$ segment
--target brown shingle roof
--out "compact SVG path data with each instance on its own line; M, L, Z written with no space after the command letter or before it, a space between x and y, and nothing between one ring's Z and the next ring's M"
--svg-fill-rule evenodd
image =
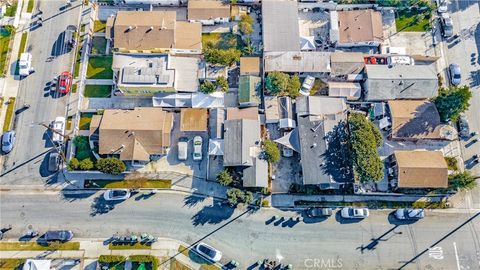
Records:
M388 102L392 119L392 138L397 139L443 139L440 135L440 130L442 126L440 122L440 117L435 105L431 102L427 100L392 100Z
M222 2L223 1L211 0L188 0L188 20L208 20L218 18L230 18L230 5Z
M448 185L448 167L441 151L395 151L394 153L398 168L398 187L403 188L446 188Z
M381 42L383 41L382 16L380 12L369 9L365 10L338 11L339 35L340 39L340 43L348 43L365 42L374 41Z
M184 109L181 109L181 119L180 130L183 131L207 131L208 114L208 110L207 109L195 108L188 108Z
M234 107L231 107L227 108L227 120L236 120L243 119L254 120L258 120L259 115L258 112L258 107L238 108Z
M258 57L241 57L240 60L240 75L248 75L259 76L260 72L260 58Z
M136 108L133 110L105 110L100 123L99 134L99 154L119 154L121 160L137 160L148 161L151 155L159 155L165 153L165 148L169 147L170 143L170 136L173 120L173 114L162 110L162 108Z
M131 50L143 50L166 49L174 48L183 49L201 49L201 25L196 23L176 22L176 11L119 11L116 16L113 28L114 47L117 48Z

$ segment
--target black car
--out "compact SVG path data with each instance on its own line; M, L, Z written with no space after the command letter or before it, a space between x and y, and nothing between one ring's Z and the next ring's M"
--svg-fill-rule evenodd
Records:
M44 236L45 241L56 241L65 242L70 241L73 237L73 232L68 230L59 230L55 231L47 231Z
M58 171L61 163L61 161L59 153L55 152L51 152L49 156L48 165L48 171L53 172L54 172Z
M332 208L325 208L315 207L311 207L306 210L306 214L307 216L312 218L317 217L327 217L332 215Z

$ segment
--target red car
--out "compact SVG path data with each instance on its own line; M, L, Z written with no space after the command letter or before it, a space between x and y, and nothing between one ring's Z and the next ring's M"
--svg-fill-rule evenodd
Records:
M72 74L68 71L64 71L59 77L57 88L57 91L60 93L65 94L69 93L72 83Z

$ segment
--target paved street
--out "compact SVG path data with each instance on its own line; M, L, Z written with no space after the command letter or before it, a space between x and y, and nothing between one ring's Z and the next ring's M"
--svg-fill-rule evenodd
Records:
M456 63L460 65L462 72L462 84L470 85L473 95L470 107L466 113L469 123L471 132L475 131L480 134L480 36L480 2L471 0L470 1L462 0L453 0L449 6L449 10L453 20L455 33L460 35L458 44L453 40L446 41L446 58L447 64ZM462 141L463 149L463 155L466 167L476 175L480 175L480 164L475 164L470 161L474 154L480 154L480 137L477 135L477 142L472 141L474 138ZM471 197L466 199L467 207L480 207L480 184L479 187L468 193Z
M46 128L38 124L42 123L49 124L58 116L66 116L66 105L69 100L69 96L59 96L58 93L50 92L47 83L63 71L71 69L73 54L66 51L63 40L63 33L68 25L77 25L80 12L81 1L73 2L72 6L66 7L66 1L36 1L37 6L34 11L35 15L39 9L43 11L43 26L30 29L26 50L33 55L32 65L36 71L21 81L17 98L17 110L25 103L32 105L29 109L24 110L17 115L14 124L17 134L17 138L14 149L5 159L1 176L0 184L31 184L42 185L46 178L50 177L46 170L46 154L52 146L50 139L51 132L46 133ZM52 60L47 60L52 56L57 56ZM36 21L36 17L31 20Z
M373 211L368 219L358 222L349 222L334 216L325 221L307 219L303 222L297 224L287 219L297 213L270 209L249 213L235 211L215 203L208 199L203 200L173 193L161 193L145 199L138 195L108 209L104 202L99 199L100 193L87 193L63 196L56 193L1 192L1 226L13 225L13 229L7 233L7 237L17 236L26 229L29 224L42 231L49 229L72 229L77 237L102 237L107 238L114 233L147 232L160 236L177 239L191 244L202 239L223 251L226 256L239 260L242 264L242 269L262 258L283 258L284 262L294 264L296 269L305 269L316 260L330 261L331 265L340 261L343 269L383 269L400 268L405 265L404 269L480 269L479 213L440 213L428 212L426 219L410 225L399 225L392 219L387 217L388 211ZM281 215L287 217L283 223L277 220ZM270 222L273 215L278 216L276 221Z

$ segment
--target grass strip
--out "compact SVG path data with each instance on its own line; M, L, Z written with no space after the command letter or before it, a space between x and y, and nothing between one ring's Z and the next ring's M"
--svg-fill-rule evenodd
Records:
M139 180L85 180L85 188L152 188L167 189L171 188L172 184L172 180L162 180L158 179L145 180L141 179Z
M151 244L146 244L138 242L134 244L114 244L110 243L109 245L109 249L112 250L124 250L143 249L152 249Z
M67 243L52 242L44 245L36 242L0 242L0 250L5 251L21 251L56 250L79 250L80 246L80 242L65 242Z
M10 128L13 116L13 114L15 106L15 97L11 97L10 96L9 101L7 108L4 124L3 128L3 132L5 132L9 130Z

